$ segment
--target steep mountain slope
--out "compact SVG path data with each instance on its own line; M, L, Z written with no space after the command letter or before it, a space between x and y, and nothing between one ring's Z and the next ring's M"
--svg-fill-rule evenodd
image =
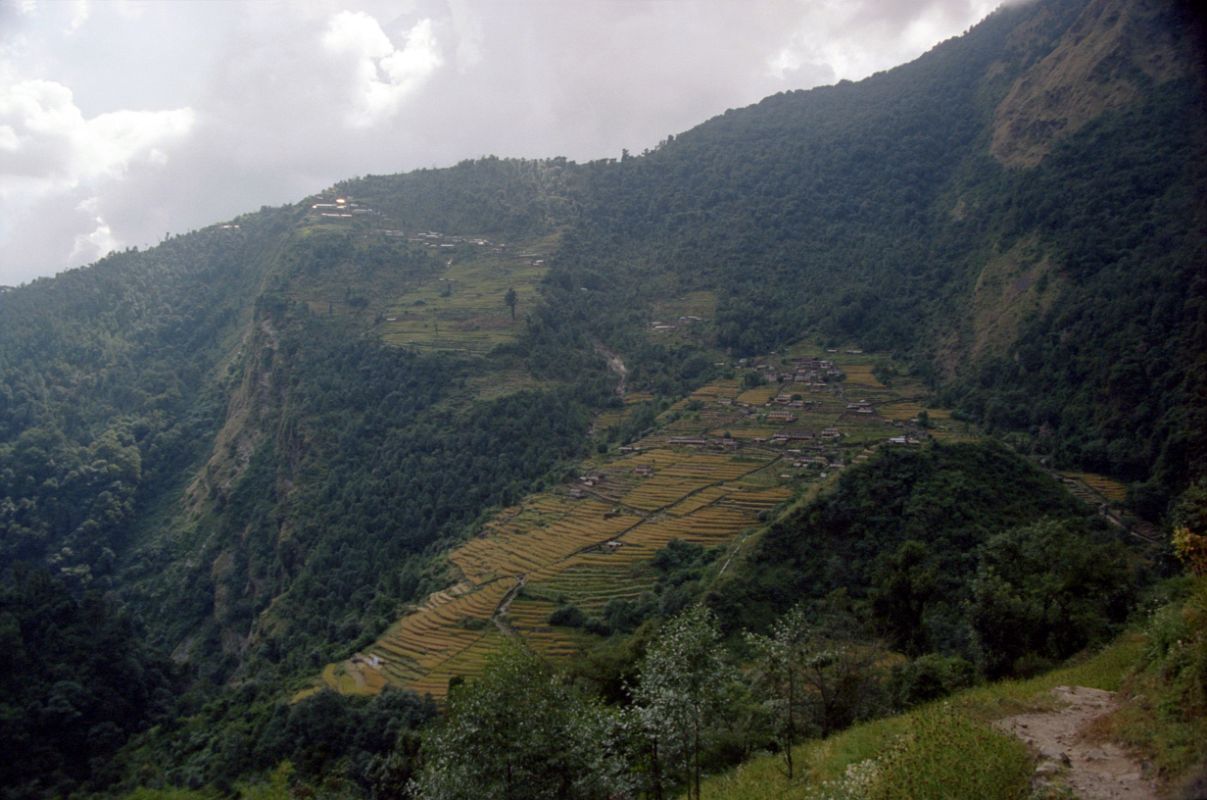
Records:
M857 83L782 94L711 120L637 157L583 164L485 159L442 170L350 180L299 205L262 211L0 295L0 571L24 561L55 571L74 591L111 590L146 621L149 637L213 686L242 685L252 698L273 697L371 643L408 604L448 583L439 555L468 536L493 511L560 480L588 450L592 417L619 404L605 356L626 369L626 388L650 402L618 435L636 439L665 400L717 377L718 365L815 335L835 346L892 352L949 405L1053 465L1078 465L1130 480L1132 507L1155 519L1207 463L1207 117L1193 16L1159 0L1049 0L1005 9L912 63Z
M1149 87L1189 76L1198 64L1192 42L1179 27L1186 22L1160 4L1100 0L1086 6L1049 54L1028 68L1015 82L995 110L991 152L1007 166L1032 167L1042 162L1055 145L1107 111L1122 108L1141 99Z
M1203 463L1202 370L1192 368L1204 353L1203 281L1207 124L1194 16L1162 2L1045 2L1000 10L960 39L945 43L915 62L856 84L778 95L748 109L732 111L663 143L655 152L595 172L576 236L567 236L566 259L593 273L628 276L617 306L630 306L652 273L677 291L707 289L717 293L716 342L742 353L765 351L810 331L906 354L961 410L997 429L1029 432L1037 453L1148 483L1136 495L1136 507L1153 516Z

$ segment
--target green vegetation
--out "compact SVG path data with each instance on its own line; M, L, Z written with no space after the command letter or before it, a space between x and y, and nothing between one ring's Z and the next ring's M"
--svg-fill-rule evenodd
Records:
M477 798L558 798L569 800L612 797L625 783L612 758L616 735L615 719L609 712L565 684L543 662L520 648L508 645L495 656L484 676L450 693L446 719L430 731L424 742L425 767L415 788L415 796L424 800L473 800Z
M1207 282L1203 277L1207 118L1182 12L1146 3L1100 34L1111 45L1087 53L1083 0L1048 0L1004 9L913 63L858 83L780 94L677 135L642 156L588 163L481 158L452 168L344 181L314 203L262 211L0 294L0 705L6 798L143 790L135 796L405 796L413 776L427 797L516 793L521 782L546 796L709 795L703 777L767 748L801 779L872 797L928 794L935 785L1016 797L1027 766L1017 745L982 724L1058 679L1122 687L1128 698L1111 731L1145 750L1172 780L1203 758L1203 602L1200 576L1150 621L1142 660L1132 639L1061 673L1045 671L1116 636L1150 579L1175 563L1122 537L1172 529L1174 554L1197 575L1207 569L1203 504L1207 441ZM1005 100L1051 58L1084 60L1098 84L1045 93L1062 118L1030 117ZM566 681L529 656L510 654L492 676L485 665L512 635L540 655L575 662ZM1054 130L1024 164L996 159L1016 131ZM1073 475L1101 513L1077 503L1035 463ZM419 738L434 707L397 686L450 698L446 723ZM957 752L995 752L982 775L957 775ZM1149 42L1171 42L1159 75L1132 57ZM479 743L480 775L453 767L459 753ZM743 769L772 788L777 760ZM1031 682L967 689L982 679L1036 676ZM917 707L907 722L871 718ZM350 211L323 216L328 199Z
M0 589L0 737L17 757L5 757L0 766L0 795L6 799L39 796L64 796L77 791L103 786L118 776L110 761L129 735L165 718L173 709L173 695L180 688L176 670L141 644L134 624L94 591L76 601L63 584L42 571L28 572L19 568Z
M1060 660L1103 636L1124 619L1136 584L1126 551L1100 523L1094 522L1047 476L998 445L936 445L920 450L885 450L863 466L845 471L834 491L770 527L755 547L747 564L713 590L709 600L729 628L762 628L760 621L783 612L802 597L821 604L836 591L862 611L875 630L895 648L912 656L936 650L978 662L989 675L1007 674L1028 659Z

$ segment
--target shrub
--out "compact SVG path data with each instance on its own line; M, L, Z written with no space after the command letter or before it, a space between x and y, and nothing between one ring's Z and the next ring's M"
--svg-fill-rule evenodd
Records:
M587 620L586 615L576 606L567 604L559 607L550 614L549 621L550 625L578 628L583 627Z

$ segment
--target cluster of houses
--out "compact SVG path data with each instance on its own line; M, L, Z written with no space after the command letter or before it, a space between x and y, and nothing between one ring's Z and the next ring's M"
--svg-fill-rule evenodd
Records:
M740 441L728 438L714 438L683 436L671 436L667 442L672 446L705 447L707 448L733 451L740 448Z
M782 393L771 399L771 403L791 408L802 409L808 406L815 405L817 401L800 399L798 395L794 395L786 393Z
M453 249L461 245L469 245L486 248L495 253L503 253L506 248L505 244L492 242L484 238L463 236L448 234L436 231L428 231L407 235L400 231L385 231L388 236L405 237L408 242L420 244L433 249Z
M857 401L846 404L846 410L856 414L867 415L871 415L875 414L875 410L867 400L862 399Z
M579 476L578 485L571 487L568 494L575 499L584 499L588 494L587 489L596 487L606 481L606 475L601 472L592 472Z
M787 430L777 432L771 436L768 441L774 444L784 444L792 442L804 442L813 441L817 439L816 435L810 431L800 430Z
M792 361L794 369L792 373L791 382L800 384L815 385L825 385L829 380L840 376L841 372L831 360L815 358L799 358Z
M682 315L674 322L665 322L656 320L651 323L651 328L655 331L669 331L674 330L678 327L702 322L704 318L694 315Z
M778 368L760 357L752 360L740 359L737 365L755 370L769 383L786 383L801 384L813 387L825 387L830 380L841 376L841 372L831 360L812 357L793 358L784 368Z
M344 197L337 197L331 200L321 199L311 205L310 211L321 218L334 219L350 219L356 216L372 213L370 209L363 207L359 204Z
M807 443L819 446L825 444L835 443L844 435L837 429L832 427L823 429L816 433L807 430L793 429L778 431L769 437L756 437L752 440L757 443L766 443L780 445L795 443ZM790 453L795 451L789 450Z
M798 468L812 468L825 469L830 466L830 461L825 455L818 455L806 456L802 455L794 459L792 462L793 467Z

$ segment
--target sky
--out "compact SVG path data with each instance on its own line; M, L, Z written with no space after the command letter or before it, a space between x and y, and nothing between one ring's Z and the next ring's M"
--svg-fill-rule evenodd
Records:
M89 263L117 248L141 247L266 206L294 202L350 177L448 165L486 155L535 158L562 156L581 162L639 152L730 108L746 106L777 92L859 79L915 58L942 41L962 33L991 12L999 0L295 0L106 0L0 0L0 285L12 285Z

